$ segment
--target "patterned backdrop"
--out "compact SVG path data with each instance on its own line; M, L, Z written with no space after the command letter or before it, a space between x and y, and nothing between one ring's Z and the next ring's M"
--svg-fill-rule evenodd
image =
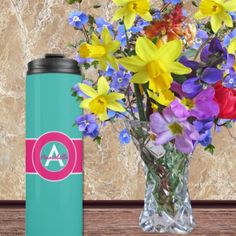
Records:
M24 140L25 130L24 115L25 93L25 77L27 61L43 56L47 52L60 52L72 57L76 55L67 45L71 42L75 42L80 38L80 34L67 24L67 16L73 8L63 0L1 0L0 5L0 46L1 50L0 57L0 133L0 199L25 199L24 183ZM144 180L141 163L137 153L133 145L123 146L119 145L118 135L112 127L108 126L103 131L104 138L102 147L93 145L90 140L85 140L84 173L85 173L84 184L85 199L143 199L144 189ZM191 165L190 178L190 189L192 199L236 199L236 142L225 129L221 134L214 134L214 142L217 147L214 157L199 148L196 151ZM83 10L110 19L114 11L114 6L111 1L97 0L86 0L82 5ZM103 7L95 10L91 7L99 2ZM188 6L188 11L191 15L194 10ZM234 134L236 129L232 129Z

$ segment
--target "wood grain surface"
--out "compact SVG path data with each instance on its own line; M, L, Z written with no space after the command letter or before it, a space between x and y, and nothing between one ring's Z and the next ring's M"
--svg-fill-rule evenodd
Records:
M125 206L120 208L117 205L113 208L108 205L105 207L85 207L84 212L84 236L107 236L112 235L129 236L147 236L148 234L143 233L138 226L138 219L141 209L134 206L129 208ZM203 207L196 207L194 210L194 215L198 226L191 235L216 236L236 236L236 208L226 207L227 208L221 207L217 208L213 207L209 208ZM21 236L25 235L25 211L24 207L15 205L16 206L10 206L0 207L0 236ZM168 234L163 234L164 236Z

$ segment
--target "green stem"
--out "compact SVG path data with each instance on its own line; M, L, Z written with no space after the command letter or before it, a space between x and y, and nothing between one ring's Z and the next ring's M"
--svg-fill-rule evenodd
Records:
M141 92L140 91L139 86L138 84L134 84L134 86L136 98L138 109L140 121L146 121L146 119L143 105Z
M84 34L85 38L87 42L88 44L90 40L89 41L89 36L85 27L86 26L83 26L82 31Z
M210 42L212 38L210 36L200 47L196 53L196 54L193 60L195 61L199 58L198 57L205 46Z
M124 28L125 30L126 42L129 50L130 47L129 42L128 33L125 25Z
M151 102L148 92L148 84L143 84L142 87L145 93L147 98L146 101L146 116L148 122L149 120L149 118L152 112Z
M138 119L135 117L135 116L132 105L130 99L130 90L131 84L129 83L128 87L126 92L129 105L130 111L130 113L134 120Z
M140 121L147 121L146 118L144 109L143 105L143 101L142 96L140 91L139 86L138 84L134 84L134 86L136 98L138 110ZM130 49L129 39L128 37L128 33L126 27L125 28L125 32L128 48L129 49ZM131 54L129 50L128 52L129 56L131 56Z

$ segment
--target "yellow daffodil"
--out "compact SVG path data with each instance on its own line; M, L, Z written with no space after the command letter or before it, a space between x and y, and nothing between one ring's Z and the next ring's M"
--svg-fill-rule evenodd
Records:
M197 19L202 19L207 17L211 17L211 26L214 33L217 33L221 26L223 21L228 27L233 27L233 22L232 18L229 13L230 12L236 11L236 1L234 0L202 0L200 3L199 10L195 15L196 20Z
M116 12L113 18L113 20L117 20L123 18L124 16L124 23L127 29L130 29L132 26L134 22L137 15L147 21L152 21L152 17L149 11L150 11L150 0L113 0L114 3L120 7Z
M148 89L148 93L149 97L158 103L164 106L169 106L171 102L175 100L175 96L174 93L169 90L164 90L160 92L159 93L159 94L153 92L149 90Z
M173 80L171 73L179 75L188 74L191 72L191 69L187 67L176 61L176 60L180 55L182 51L182 44L181 40L174 40L167 43L163 45L158 48L152 41L144 37L138 37L136 44L136 48L135 48L137 56L126 57L119 60L122 65L128 70L135 73L132 78L131 82L139 84L144 84L149 82L149 88L154 92L158 92L169 89Z
M236 50L236 37L234 38L230 41L230 43L228 47L228 51L230 54L234 54L235 56Z
M109 93L109 85L105 77L100 77L98 81L97 91L95 90L90 86L86 84L80 83L79 86L80 90L88 96L90 97L85 99L84 99L81 104L81 108L87 109L98 116L102 122L108 119L107 110L108 109L118 112L124 112L125 108L119 103L119 100L123 99L124 95L120 93L114 93L116 92Z
M92 34L92 44L84 43L80 46L78 50L80 57L85 58L92 58L99 62L100 69L101 68L104 72L106 69L108 64L109 64L116 70L118 70L118 63L113 54L115 52L119 49L120 45L120 42L116 40L113 40L111 35L107 27L104 27L102 32L101 35L101 40L94 34Z

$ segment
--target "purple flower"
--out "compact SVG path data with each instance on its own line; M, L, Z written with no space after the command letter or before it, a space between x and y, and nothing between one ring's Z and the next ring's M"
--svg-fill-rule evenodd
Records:
M77 96L85 98L88 98L88 96L81 91L79 87L78 83L74 85L72 89L77 93ZM82 83L86 84L91 86L92 84L92 82L87 80L83 80Z
M219 39L215 37L216 38L213 38L209 45L209 52L212 53L224 53L225 51L225 50L222 45L220 40Z
M163 116L159 113L153 113L150 117L150 123L151 131L157 135L156 142L157 145L161 145L165 144L174 139L175 139L175 141L176 149L184 153L190 153L194 150L194 146L193 141L197 141L199 137L199 135L194 126L190 124L187 120L181 120L177 117L175 115L170 108L166 108L163 112Z
M76 124L78 127L79 131L81 131L82 132L84 136L90 136L92 138L96 138L99 134L99 127L97 123L96 124L96 119L94 115L90 114L86 114L88 115L83 115L78 117L76 120Z
M131 139L131 137L127 129L123 129L120 133L119 135L119 139L121 143L122 144L126 144L130 143Z
M197 120L193 122L193 124L196 129L199 133L200 136L198 141L201 145L205 147L211 144L212 140L211 131L212 126L213 128L214 123L213 119L209 119L207 120L199 121Z
M68 20L69 24L79 29L81 29L86 23L87 25L88 20L88 16L84 13L80 11L75 11L73 12L69 15L69 16Z
M209 67L204 70L201 76L188 79L183 83L182 88L183 92L190 98L194 97L195 96L202 90L203 86L202 82L212 85L223 79L224 72L222 70L215 68L211 68Z
M187 67L191 68L192 70L192 72L186 76L188 77L186 78L192 78L197 76L197 73L200 67L200 63L196 62L197 61L187 60L189 59L185 56L184 56L180 58L179 62L181 63Z
M220 64L225 60L226 60L227 54L227 49L225 48L221 45L221 41L217 38L213 38L211 42L204 47L201 53L200 57L201 61L205 62L206 63L210 63L212 67L213 66L216 67Z
M196 96L196 95L202 91L202 84L201 86L200 81L198 77L194 77L196 78L192 78L188 79L184 82L182 86L182 90L183 90L187 97L192 98Z
M183 98L182 100L178 99L175 99L170 105L171 108L176 117L180 119L185 119L189 117L194 117L198 119L199 120L204 120L215 117L219 114L219 108L218 104L214 101L215 90L211 87L210 87L201 92L195 97L193 99Z
M201 75L200 80L206 83L211 85L216 83L222 79L223 77L223 71L216 68L211 68L210 67L206 68L203 72L202 77Z
M175 81L173 81L171 85L171 91L172 91L177 94L180 98L182 98L186 96L182 89L182 85L179 83Z
M196 36L194 40L194 44L193 44L192 48L197 49L195 50L199 49L202 44L207 41L208 37L208 35L206 31L199 29L197 32Z
M127 87L129 83L132 76L131 73L127 72L126 72L124 68L120 66L120 70L116 72L112 75L112 81L110 85L110 87L116 91L120 91L119 90Z

